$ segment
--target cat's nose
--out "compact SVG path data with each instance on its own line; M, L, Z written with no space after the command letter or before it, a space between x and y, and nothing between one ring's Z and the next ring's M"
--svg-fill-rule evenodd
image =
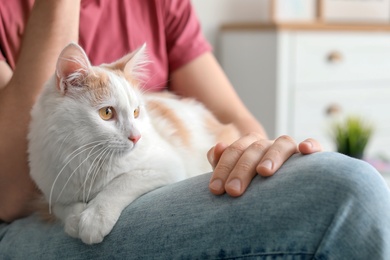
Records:
M132 135L127 138L135 144L138 142L141 137L141 135L133 135L135 136Z

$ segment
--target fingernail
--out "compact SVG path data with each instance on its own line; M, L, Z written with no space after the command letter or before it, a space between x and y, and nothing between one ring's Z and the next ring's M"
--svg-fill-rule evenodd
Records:
M241 191L241 181L238 179L234 179L232 180L228 183L228 187L238 193L242 192Z
M222 187L222 181L219 179L215 179L215 180L211 182L209 186L212 190L219 191Z
M270 170L273 168L273 162L271 160L267 159L268 160L263 161L261 164L262 167Z

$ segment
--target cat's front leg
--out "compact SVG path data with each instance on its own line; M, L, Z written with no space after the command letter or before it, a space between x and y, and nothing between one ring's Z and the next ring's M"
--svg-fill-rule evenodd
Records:
M98 193L96 197L89 202L87 208L82 212L79 224L79 236L84 243L89 244L94 244L102 242L105 236L110 233L110 232L119 218L122 210L134 200L141 195L136 191L131 191L134 185L132 176L129 174L122 174L110 182L103 190Z
M110 233L110 232L118 220L123 209L136 199L145 193L169 183L173 182L171 178L164 178L164 173L149 170L147 171L140 171L124 174L121 175L114 179L92 200L88 204L87 208L82 212L79 224L79 236L85 244L93 244L102 242L105 236Z
M76 238L79 238L79 225L82 211L83 212L87 207L87 203L78 202L69 205L57 204L56 203L53 207L53 211L56 216L61 219L64 224L64 231L69 235Z
M123 209L120 207L108 204L100 199L95 199L91 201L87 208L81 215L79 223L79 236L82 241L87 244L94 244L102 242L105 236L110 233L112 229L117 221Z

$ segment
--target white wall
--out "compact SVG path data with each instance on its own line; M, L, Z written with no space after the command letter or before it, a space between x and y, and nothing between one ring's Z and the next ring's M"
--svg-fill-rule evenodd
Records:
M259 21L269 16L266 8L268 0L192 0L192 3L197 13L200 20L203 31L206 37L213 46L216 52L218 47L217 45L218 29L223 23L238 22L248 22Z

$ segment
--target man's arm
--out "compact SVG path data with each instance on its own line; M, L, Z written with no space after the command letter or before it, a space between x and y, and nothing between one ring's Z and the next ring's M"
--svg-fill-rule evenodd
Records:
M29 176L29 171L27 159L27 136L30 117L30 111L44 83L54 72L57 58L62 48L71 41L78 42L80 0L36 0L24 33L22 45L16 67L13 73L5 62L0 62L0 141L0 220L8 222L28 214L28 204L35 191L34 186Z
M171 78L171 86L172 90L183 96L193 97L204 103L216 116L223 123L233 123L241 133L242 137L231 145L219 143L209 151L208 156L210 162L215 168L209 187L214 194L221 194L225 192L233 196L241 196L255 175L270 176L293 154L299 152L307 154L322 150L320 144L312 139L307 139L298 146L292 138L287 136L282 136L274 140L269 140L261 124L257 121L240 100L227 78L214 57L211 53L205 53L181 68L173 72Z
M237 126L242 135L254 132L260 133L265 139L268 135L260 124L248 110L239 98L230 82L212 54L209 51L181 68L172 73L171 80L171 89L182 96L194 97L208 107L222 123L232 123Z

